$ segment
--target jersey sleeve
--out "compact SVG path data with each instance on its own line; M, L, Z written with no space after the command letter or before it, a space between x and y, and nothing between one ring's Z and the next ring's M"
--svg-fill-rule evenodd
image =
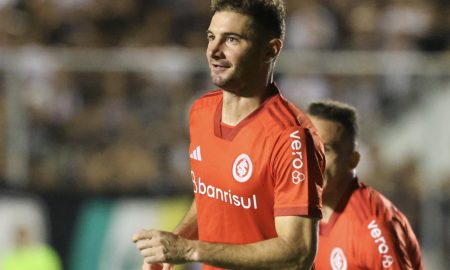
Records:
M420 249L416 238L406 219L394 218L390 220L374 219L368 220L359 235L361 238L356 241L361 241L360 260L365 268L377 270L419 270L423 269L421 261Z
M272 164L272 176L274 180L274 216L305 216L317 218L322 218L321 209L322 178L324 166L321 158L320 151L311 134L308 129L296 126L283 131L277 141L274 148Z

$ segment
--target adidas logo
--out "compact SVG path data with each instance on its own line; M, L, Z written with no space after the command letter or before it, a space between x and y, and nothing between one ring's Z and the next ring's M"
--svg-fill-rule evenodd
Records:
M195 160L202 161L200 146L196 147L194 151L190 154L190 158Z

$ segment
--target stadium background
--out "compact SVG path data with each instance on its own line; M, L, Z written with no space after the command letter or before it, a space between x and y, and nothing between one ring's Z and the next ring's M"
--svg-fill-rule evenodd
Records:
M131 242L131 235L141 227L154 227L169 230L176 224L192 197L188 168L187 113L191 100L214 87L210 84L204 53L206 42L205 34L209 21L209 0L0 0L0 263L14 249L16 229L26 227L33 242L46 243L56 251L66 270L118 270L139 269L140 259ZM362 162L358 170L361 180L377 188L397 205L410 220L422 246L426 269L446 269L450 263L450 140L450 4L444 0L350 1L346 0L301 1L287 0L288 16L285 48L277 67L277 81L285 95L301 107L314 100L328 98L344 101L353 105L360 111Z

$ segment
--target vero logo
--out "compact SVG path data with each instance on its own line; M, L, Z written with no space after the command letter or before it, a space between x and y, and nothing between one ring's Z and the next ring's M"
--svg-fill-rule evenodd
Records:
M201 150L200 146L198 146L192 151L194 152L190 153L190 158L198 161L202 161Z

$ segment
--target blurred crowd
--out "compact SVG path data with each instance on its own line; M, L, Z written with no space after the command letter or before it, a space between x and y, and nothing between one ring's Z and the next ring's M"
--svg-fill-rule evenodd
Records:
M29 171L29 188L46 191L62 190L101 193L139 193L170 194L189 191L187 113L191 100L209 88L208 73L188 74L155 74L131 72L116 72L46 71L46 61L29 58L32 72L21 74L23 80L19 86L27 112L30 148ZM210 20L209 1L199 0L0 0L0 49L24 47L91 48L161 48L176 47L202 49L206 46L205 32ZM444 0L340 1L308 1L286 0L288 8L286 50L367 50L371 51L390 50L420 51L428 53L450 51L450 3ZM406 62L385 67L393 71L387 75L374 74L365 76L277 74L277 79L286 96L303 108L310 101L323 98L332 98L353 104L360 112L362 121L362 144L370 161L377 161L363 170L366 180L382 187L395 198L397 186L406 185L416 193L420 179L416 159L405 160L405 168L390 168L381 162L375 146L371 144L371 130L381 123L392 121L400 114L420 99L428 82L422 78L395 71L409 68L410 63ZM6 97L7 77L2 70L0 76L0 127L6 128ZM0 144L0 172L5 186L5 144ZM384 169L382 178L376 165ZM5 134L0 133L1 141L6 142Z
M135 0L131 1L109 0L0 0L0 44L4 47L13 47L34 44L49 46L80 47L111 47L134 46L138 47L159 46L179 46L195 48L204 46L206 39L204 34L209 22L209 1L199 0ZM439 51L447 48L450 28L450 6L447 0L414 0L352 1L348 0L336 1L308 1L286 0L288 13L287 48L310 49L418 49L428 51Z

